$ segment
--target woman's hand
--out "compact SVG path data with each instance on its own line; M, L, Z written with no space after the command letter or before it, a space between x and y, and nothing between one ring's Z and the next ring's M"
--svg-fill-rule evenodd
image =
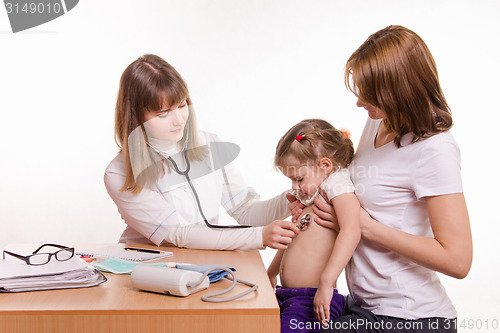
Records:
M289 203L288 207L291 212L293 222L296 223L298 218L302 213L302 211L305 206L293 195L287 192L286 197L288 199Z
M340 230L337 220L334 208L333 206L325 202L318 196L314 200L313 212L317 215L314 217L314 221L318 224L326 228L329 228L338 231Z
M263 238L263 246L269 247L280 250L281 249L287 249L288 246L299 231L298 227L291 221L285 221L277 220L263 228L262 236Z

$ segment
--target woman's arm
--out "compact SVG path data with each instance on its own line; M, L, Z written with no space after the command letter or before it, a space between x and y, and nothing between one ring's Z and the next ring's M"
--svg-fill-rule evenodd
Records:
M217 250L249 250L262 249L268 246L274 248L285 248L292 240L295 235L294 231L281 227L281 223L291 225L292 223L288 221L277 221L265 227L255 227L240 229L214 229L207 227L203 222L182 227L172 228L165 238L166 241L180 247L196 249ZM279 235L280 231L285 235Z
M221 170L223 175L224 183L221 203L231 217L233 217L240 225L259 226L265 226L262 230L262 245L276 249L286 249L299 230L292 222L282 220L291 215L289 209L298 205L294 196L286 192L268 200L259 200L259 196L252 188L248 187L244 181L242 176L233 163L231 163Z
M379 244L400 254L425 267L456 278L463 278L467 275L472 263L473 250L472 245L472 238L468 213L463 193L425 197L434 237L425 237L412 235L389 227L371 218L364 209L360 209L360 221L362 237ZM318 200L313 209L318 216L315 221L324 227L339 230L334 208Z
M404 256L425 267L459 279L464 278L469 272L472 262L472 238L468 213L463 193L425 197L430 221L434 237L425 237L412 235L389 227L373 219L362 209L360 217L362 236Z
M262 241L262 227L258 227L241 229L229 229L225 230L208 228L203 222L186 226L179 226L171 229L165 237L165 241L173 244L178 247L194 249L213 250L248 250L263 249L265 246Z
M257 194L251 196L246 200L236 209L228 212L240 225L265 226L276 220L283 220L289 216L290 216L290 212L288 208L288 201L284 192L273 198L266 200L259 200Z
M242 175L234 163L230 163L221 169L222 179L222 191L221 204L230 216L234 218L240 225L265 226L276 220L282 220L289 216L288 201L286 197L286 191L268 200L260 200L259 194L252 188L247 185Z
M178 220L177 210L171 198L172 193L168 192L165 198L160 192L144 189L139 194L120 190L125 180L123 163L119 159L113 163L113 167L106 170L104 181L109 195L115 203L122 218L127 225L156 245L160 245L164 240L177 246L198 249L231 250L263 249L267 246L275 248L286 248L298 230L290 221L276 221L265 227L238 229L219 230L209 228L203 223L199 223L181 227Z

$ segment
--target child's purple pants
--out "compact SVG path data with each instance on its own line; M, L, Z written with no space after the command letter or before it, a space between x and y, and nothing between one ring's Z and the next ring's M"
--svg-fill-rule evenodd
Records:
M283 288L277 285L276 290L276 294L280 308L281 324L281 332L319 332L321 329L321 325L315 318L313 301L317 288ZM333 319L341 316L345 305L345 297L335 289L331 302L330 311L330 318Z

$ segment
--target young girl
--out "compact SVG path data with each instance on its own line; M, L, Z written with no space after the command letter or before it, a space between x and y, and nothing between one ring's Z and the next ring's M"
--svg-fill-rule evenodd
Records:
M175 69L159 56L149 54L141 57L127 67L121 77L115 113L115 138L120 147L120 152L107 167L104 179L107 190L127 226L119 241L133 243L170 243L179 247L226 250L237 249L261 249L267 246L278 248L286 247L298 230L290 221L280 221L288 214L287 201L284 193L266 201L260 201L257 193L246 185L240 173L231 161L236 155L224 150L217 156L211 147L221 147L218 136L197 129L194 112L186 83ZM221 205L238 223L255 227L220 230L217 226ZM226 160L220 160L227 155L234 155Z
M268 269L268 274L274 286L276 282L276 277L279 272L282 287L277 287L276 293L281 309L281 332L296 331L301 329L317 331L330 319L330 315L335 318L341 315L345 302L344 297L336 292L336 281L351 257L360 239L359 214L360 207L347 168L354 155L353 145L347 134L336 129L326 121L318 119L310 119L302 121L291 128L280 140L277 147L274 164L283 174L292 180L292 190L299 200L306 205L311 203L317 195L334 204L340 227L338 233L331 229L325 228L313 222L313 215L311 207L306 207L298 220L300 232L286 250L279 250Z

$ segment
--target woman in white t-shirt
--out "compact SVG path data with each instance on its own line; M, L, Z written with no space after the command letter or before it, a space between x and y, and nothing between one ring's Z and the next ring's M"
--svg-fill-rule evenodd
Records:
M371 35L351 56L346 64L345 79L347 87L358 97L357 105L368 111L368 119L349 172L362 207L360 218L362 239L345 271L350 294L344 315L330 322L328 332L456 332L456 311L439 280L436 271L461 280L468 274L472 260L472 241L469 218L462 188L460 165L460 151L449 130L452 125L451 113L440 86L434 60L424 41L415 32L400 26L390 26ZM322 211L315 209L315 213L322 217L316 221L326 227L337 228L328 213L329 208L317 199L316 204Z
M221 142L216 135L197 129L194 111L186 84L177 71L163 59L155 55L147 54L132 62L125 70L121 77L115 113L115 136L121 150L106 169L104 179L107 190L127 226L119 242L160 244L167 243L186 248L227 250L240 249L261 249L267 246L279 249L286 248L299 229L289 221L281 221L289 214L288 203L284 193L265 201L260 201L257 192L247 185L232 161L239 151L236 145ZM219 222L219 211L221 207L241 225L221 226Z

